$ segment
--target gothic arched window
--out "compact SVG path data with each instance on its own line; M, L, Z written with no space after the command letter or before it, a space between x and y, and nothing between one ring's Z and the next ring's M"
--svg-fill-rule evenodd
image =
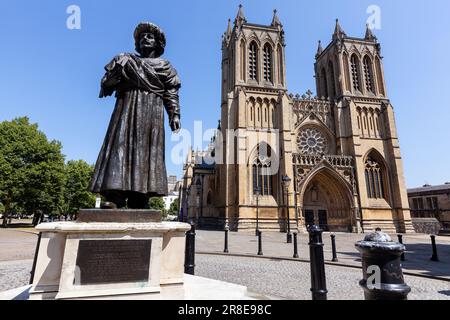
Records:
M369 156L366 161L365 166L365 175L367 190L368 197L374 199L385 199L384 176L384 171L382 165L377 161L373 157Z
M263 55L263 68L264 80L270 82L272 82L272 50L271 45L267 44L264 46Z
M334 68L333 65L332 61L329 61L328 66L328 74L330 78L330 94L333 99L336 95L335 78Z
M351 71L353 86L354 91L358 91L361 92L361 80L359 70L359 60L358 58L354 53L351 58Z
M278 45L278 65L279 71L278 69L279 84L284 85L283 65L283 54L282 49L280 45Z
M367 56L366 56L363 61L364 69L365 83L367 92L375 93L374 86L374 81L373 74L372 63L369 57Z
M375 61L376 65L376 69L378 86L380 94L381 94L384 96L385 96L385 92L384 88L382 72L382 68L380 59L377 57Z
M259 145L257 152L257 156L252 165L253 187L253 193L255 194L259 193L260 195L265 196L273 195L273 175L271 171L271 160L270 162L271 154L271 150L269 146L265 145L265 148L262 149L263 145Z
M249 58L248 56L249 63L248 61L249 69L249 78L252 80L258 80L258 47L255 41L250 42L249 51Z
M326 74L325 68L322 68L321 74L322 86L322 96L326 98L329 96L328 93L328 86Z
M245 74L246 66L245 68L246 63L245 54L245 44L244 40L241 40L240 48L241 60L240 58L241 68L240 77L242 81L245 81Z
M345 91L346 90L350 91L351 83L350 85L349 67L348 55L344 52L343 56L344 70L345 87Z

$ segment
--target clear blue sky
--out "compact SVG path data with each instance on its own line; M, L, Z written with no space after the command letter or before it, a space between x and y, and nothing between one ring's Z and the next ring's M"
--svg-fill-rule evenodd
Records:
M303 93L310 88L314 91L313 66L318 38L328 45L333 31L335 18L339 18L344 29L351 36L363 36L368 15L366 11L368 6L374 4L381 8L381 30L375 31L382 45L389 97L394 105L408 188L426 183L439 184L450 180L450 170L448 164L450 157L450 103L446 96L450 89L450 60L448 56L450 49L450 2L446 0L421 1L363 0L330 1L210 0L187 1L161 0L94 1L80 0L30 1L16 0L0 2L0 36L1 42L0 65L0 121L12 119L19 116L29 116L32 122L36 122L49 138L62 141L66 159L82 159L94 164L102 143L114 104L114 98L98 99L99 82L104 72L103 67L117 53L134 51L132 34L137 23L144 20L155 22L163 28L168 39L165 57L177 68L183 83L181 92L182 122L184 127L192 132L194 120L202 120L204 129L216 127L220 115L221 35L225 31L228 17L234 19L239 3L243 3L247 21L270 25L273 9L277 8L286 33L287 78L290 93ZM67 7L74 4L81 8L81 30L66 29ZM168 155L168 173L181 176L181 166L171 163ZM167 134L167 151L173 146Z

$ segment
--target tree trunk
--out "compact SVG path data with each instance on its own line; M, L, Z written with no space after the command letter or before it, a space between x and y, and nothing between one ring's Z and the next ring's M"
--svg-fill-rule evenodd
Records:
M42 214L38 213L34 213L33 218L33 223L32 221L33 226L37 226L40 223Z
M8 220L10 209L10 201L5 201L5 210L3 215L3 219L2 226L3 228L7 228L8 224Z
M5 212L3 215L3 219L2 226L3 228L7 228L8 222L8 217L6 211Z

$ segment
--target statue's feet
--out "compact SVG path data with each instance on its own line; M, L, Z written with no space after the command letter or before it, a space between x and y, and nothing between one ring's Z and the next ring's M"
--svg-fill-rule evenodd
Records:
M117 209L117 205L115 203L111 202L102 202L101 207L101 209Z

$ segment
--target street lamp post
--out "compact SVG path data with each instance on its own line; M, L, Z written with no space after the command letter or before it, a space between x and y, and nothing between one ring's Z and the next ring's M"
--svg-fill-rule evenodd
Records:
M255 235L258 236L259 232L259 200L260 192L260 188L259 185L255 191L256 199L256 228Z
M183 221L183 208L181 200L182 198L182 188L180 184L178 195L178 221L181 222Z
M292 235L290 231L290 225L289 206L289 195L288 190L291 180L287 175L285 175L282 177L282 181L286 191L286 200L287 220L287 243L292 243Z
M204 177L205 177L202 173L201 178L201 185L200 202L200 220L202 224L203 222L203 207L204 189Z
M298 233L299 227L299 218L298 209L297 196L298 194L296 188L296 184L294 181L294 204L295 212L296 228Z
M196 183L196 196L197 203L196 224L200 226L201 222L201 199L201 182L199 178Z

